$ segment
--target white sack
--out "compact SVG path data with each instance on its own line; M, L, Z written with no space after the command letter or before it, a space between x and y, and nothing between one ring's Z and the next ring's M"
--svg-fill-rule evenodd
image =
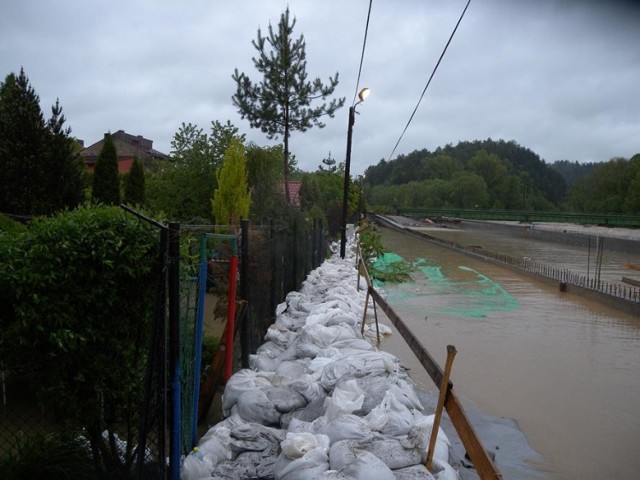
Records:
M326 411L326 416L329 421L333 420L342 415L351 413L360 409L364 401L364 393L354 380L348 380L335 388L331 397L327 397L324 404Z

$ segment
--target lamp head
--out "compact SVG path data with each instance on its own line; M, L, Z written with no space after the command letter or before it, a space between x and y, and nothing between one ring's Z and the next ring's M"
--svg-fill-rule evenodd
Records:
M370 93L370 89L366 87L359 92L358 96L360 100L360 102L362 102L368 97Z

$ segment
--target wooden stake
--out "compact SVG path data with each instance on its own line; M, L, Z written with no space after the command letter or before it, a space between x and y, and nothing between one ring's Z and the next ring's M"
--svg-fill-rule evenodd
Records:
M441 418L444 405L449 385L449 378L454 358L457 352L455 347L452 345L447 345L447 355L445 367L443 374L438 401L436 408L434 420L427 453L426 467L430 472L432 469L432 463L434 451Z

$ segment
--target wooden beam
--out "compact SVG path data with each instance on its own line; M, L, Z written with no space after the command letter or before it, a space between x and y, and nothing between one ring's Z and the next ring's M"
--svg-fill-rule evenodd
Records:
M447 385L447 391L444 406L453 425L460 438L469 457L473 463L479 476L483 480L492 480L503 479L501 474L480 441L453 389L453 384L449 381ZM440 367L419 340L375 289L371 287L371 294L375 302L379 304L382 309L402 336L436 385L440 387L444 374Z

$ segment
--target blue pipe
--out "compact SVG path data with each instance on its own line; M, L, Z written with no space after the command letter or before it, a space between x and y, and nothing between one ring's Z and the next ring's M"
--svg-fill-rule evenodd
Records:
M206 236L201 234L200 242L201 242L198 287L198 300L196 316L195 349L194 383L193 404L192 442L190 450L196 445L197 441L198 411L200 386L202 347L206 291L207 266L206 249Z

